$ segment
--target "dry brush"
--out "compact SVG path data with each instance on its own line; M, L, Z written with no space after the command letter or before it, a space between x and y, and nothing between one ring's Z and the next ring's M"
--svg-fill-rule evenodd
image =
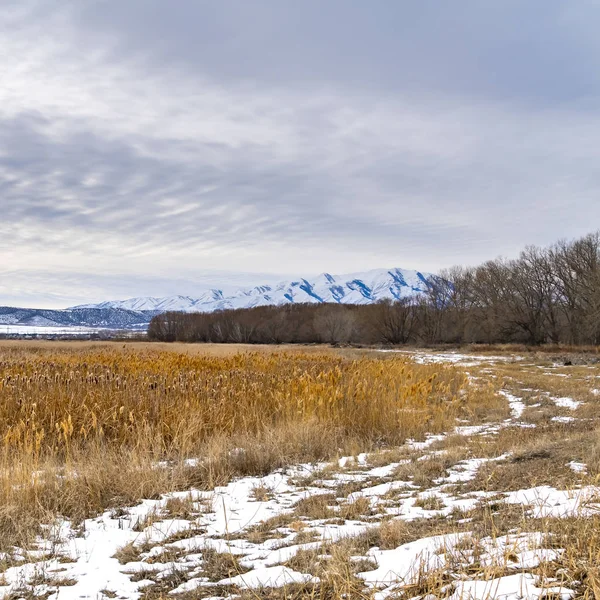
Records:
M450 428L480 397L464 393L468 384L463 373L450 367L416 365L401 357L346 357L332 353L247 353L218 357L132 347L124 351L104 346L61 349L13 346L0 349L0 463L2 478L0 493L0 545L5 547L36 533L38 525L58 514L80 520L107 508L133 502L176 488L216 485L238 474L263 473L294 461L325 459L336 454L401 442Z

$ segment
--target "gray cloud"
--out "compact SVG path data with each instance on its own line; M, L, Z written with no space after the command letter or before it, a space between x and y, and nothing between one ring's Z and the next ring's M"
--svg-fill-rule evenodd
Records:
M132 295L190 293L222 280L240 283L324 270L341 272L394 265L433 270L458 262L474 263L501 254L513 255L526 243L546 243L587 232L600 217L597 168L600 127L595 70L600 43L590 24L600 10L592 3L518 2L449 4L340 1L293 3L269 1L179 2L176 8L156 0L107 1L0 3L0 276L0 304L61 305Z

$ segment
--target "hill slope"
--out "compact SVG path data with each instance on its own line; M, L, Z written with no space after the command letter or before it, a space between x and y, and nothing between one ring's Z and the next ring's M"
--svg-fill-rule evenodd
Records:
M195 298L180 295L161 298L141 297L118 301L110 301L73 307L73 309L119 309L131 311L159 311L212 312L218 310L245 308L263 305L279 305L289 303L312 303L325 302L355 304L367 304L388 298L393 300L416 295L425 292L433 275L397 268L387 270L383 269L344 275L331 275L326 272L311 280L302 278L273 285L258 285L226 294L221 289L210 289Z
M145 329L151 318L158 313L154 311L134 311L117 308L84 308L61 310L38 309L7 307L0 307L0 325L15 326L44 327L89 327L111 329Z

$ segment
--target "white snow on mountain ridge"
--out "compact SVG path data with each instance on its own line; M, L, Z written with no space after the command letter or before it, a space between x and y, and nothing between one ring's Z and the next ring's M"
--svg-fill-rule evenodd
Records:
M397 268L342 275L322 274L312 280L301 278L272 285L259 285L254 287L241 289L228 294L218 289L211 289L194 298L180 295L161 298L149 297L141 297L118 301L109 301L96 304L81 305L73 308L119 308L131 310L202 312L212 312L218 310L254 307L264 305L280 305L288 303L319 303L370 304L386 298L393 300L416 295L425 292L433 275Z

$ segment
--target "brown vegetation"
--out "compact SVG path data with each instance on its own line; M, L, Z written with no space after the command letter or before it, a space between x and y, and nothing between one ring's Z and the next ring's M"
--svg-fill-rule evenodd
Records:
M279 352L215 356L148 349L85 346L64 349L24 346L4 346L0 351L0 495L0 546L31 542L39 522L50 522L57 513L79 521L109 507L118 507L171 490L192 486L207 487L227 482L237 474L262 474L295 461L322 460L339 452L397 443L449 428L468 407L460 394L467 384L465 376L457 369L412 364L403 358L347 358L335 355ZM187 508L183 505L170 507L175 514ZM196 458L195 463L185 463L186 458Z
M365 305L319 304L268 306L206 314L167 313L153 318L148 331L150 339L168 341L277 344L282 343L439 344L498 343L600 345L600 232L572 242L560 242L549 248L527 247L516 260L497 259L473 268L453 268L429 279L426 293L416 297Z

